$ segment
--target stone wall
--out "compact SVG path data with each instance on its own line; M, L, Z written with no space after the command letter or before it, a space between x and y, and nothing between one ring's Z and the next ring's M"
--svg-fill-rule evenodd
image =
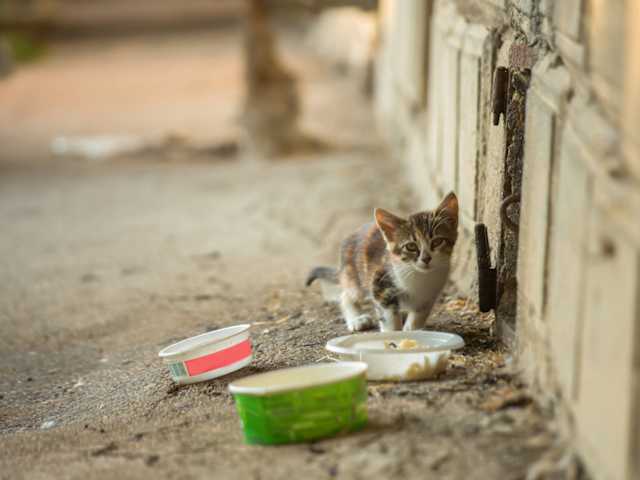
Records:
M376 104L382 130L406 162L411 181L425 206L433 206L446 191L455 190L461 200L462 218L454 281L472 296L478 291L473 228L478 221L487 224L494 263L504 270L497 314L502 333L517 354L518 364L543 401L556 406L566 421L567 433L593 477L611 479L640 478L640 381L640 347L640 153L640 2L589 0L387 0L380 3L380 48L378 53ZM495 126L492 121L492 84L495 67L508 67L512 82L506 113ZM505 212L518 226L513 232L499 212L503 200L515 193L521 201Z

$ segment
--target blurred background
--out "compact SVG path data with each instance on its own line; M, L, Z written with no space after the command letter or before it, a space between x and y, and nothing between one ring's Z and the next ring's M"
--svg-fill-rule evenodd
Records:
M0 13L3 28L0 69L6 78L2 86L2 163L25 164L49 154L64 156L89 137L97 142L84 145L117 150L140 143L157 146L167 140L187 140L193 144L221 145L223 154L237 136L244 94L242 25L249 11L248 3L240 1L135 2L65 1L7 1L2 2ZM373 15L359 14L354 31L343 22L315 22L322 9L353 3L372 9L373 2L313 2L294 1L265 3L280 26L285 25L284 54L292 56L293 72L299 65L301 82L313 74L313 61L304 58L314 51L334 56L333 61L351 63L348 67L363 68L369 53L359 37L374 35ZM327 32L317 33L322 29L341 28L343 37L351 37L351 48ZM291 116L297 116L297 107L290 111Z

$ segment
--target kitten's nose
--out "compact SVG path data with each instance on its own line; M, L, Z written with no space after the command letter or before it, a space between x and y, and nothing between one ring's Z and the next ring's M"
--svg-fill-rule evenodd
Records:
M421 255L421 260L424 264L428 266L432 258L428 253L425 253Z

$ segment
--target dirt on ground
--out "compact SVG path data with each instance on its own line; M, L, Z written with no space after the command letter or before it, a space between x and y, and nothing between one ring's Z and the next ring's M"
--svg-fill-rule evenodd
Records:
M49 56L0 83L0 221L4 227L0 241L0 479L77 478L384 478L519 479L554 443L553 419L533 401L511 366L510 355L493 338L493 317L479 314L473 302L459 297L450 286L429 321L428 328L461 334L466 343L439 378L429 382L369 383L369 425L360 432L307 444L271 447L245 445L227 383L248 374L327 360L326 340L348 333L336 305L324 303L318 290L303 288L304 275L314 265L335 263L339 240L370 217L374 205L408 214L415 206L403 180L403 170L376 137L371 110L356 85L304 54L301 42L286 41L286 61L303 76L304 128L334 145L327 151L267 162L238 155L192 158L188 153L154 158L132 156L101 162L51 157L47 145L58 134L131 133L159 138L179 131L196 143L213 145L238 135L235 116L242 101L239 33L225 31L80 42L51 46ZM182 338L236 323L249 323L256 356L251 366L229 377L176 388L156 354L163 347Z

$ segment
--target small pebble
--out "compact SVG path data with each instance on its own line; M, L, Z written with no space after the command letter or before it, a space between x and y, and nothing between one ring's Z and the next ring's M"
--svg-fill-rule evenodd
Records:
M44 422L43 422L40 428L44 430L44 429L48 429L53 427L57 423L53 420L49 420Z

